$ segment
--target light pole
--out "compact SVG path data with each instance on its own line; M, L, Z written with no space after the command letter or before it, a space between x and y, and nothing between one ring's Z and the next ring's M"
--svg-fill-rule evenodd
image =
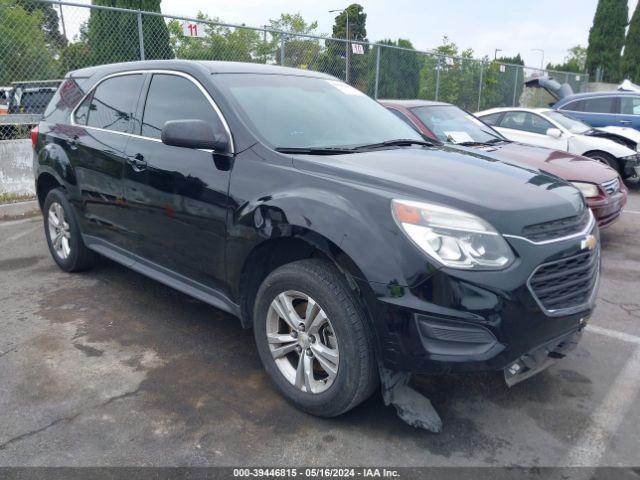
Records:
M497 53L503 51L500 49L496 48L494 52L494 61L497 60Z
M349 15L348 8L344 9L338 9L330 10L329 13L341 12L345 12L346 16L346 35L345 62L345 82L349 84L349 77L350 55L350 44L349 39L350 41L349 22Z

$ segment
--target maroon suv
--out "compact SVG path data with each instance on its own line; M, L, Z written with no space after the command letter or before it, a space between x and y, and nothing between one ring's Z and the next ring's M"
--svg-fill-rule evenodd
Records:
M608 226L618 219L626 203L628 190L617 172L608 166L591 159L566 152L512 142L508 140L495 130L471 114L453 105L447 103L422 100L380 100L381 104L420 133L424 138L440 141L462 149L477 149L505 163L525 164L558 176L573 183L583 194L601 228Z

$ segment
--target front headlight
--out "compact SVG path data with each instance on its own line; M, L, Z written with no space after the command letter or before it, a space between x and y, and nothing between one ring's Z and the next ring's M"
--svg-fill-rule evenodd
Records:
M592 198L600 196L600 192L597 185L589 183L577 182L571 182L575 187L579 189L582 194L585 198Z
M439 262L449 267L463 269L503 269L514 260L513 252L500 234L489 224L480 218L459 210L434 204L402 200L392 200L392 212L395 220L407 236L425 253Z

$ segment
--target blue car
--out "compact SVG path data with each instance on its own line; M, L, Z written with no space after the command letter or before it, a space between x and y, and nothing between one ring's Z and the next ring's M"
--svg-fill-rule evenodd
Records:
M574 94L568 84L560 84L551 78L541 77L526 82L526 86L542 88L546 90L558 100L552 108L568 114L594 127L605 127L609 126L622 127L630 127L640 131L640 92L621 91L598 92Z

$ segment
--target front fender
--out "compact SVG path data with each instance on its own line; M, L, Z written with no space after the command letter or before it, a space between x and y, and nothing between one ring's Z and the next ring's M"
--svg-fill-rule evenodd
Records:
M242 204L235 212L230 228L230 237L251 238L252 249L274 238L297 237L309 242L331 257L357 279L385 285L391 288L416 284L422 281L435 270L400 231L391 217L389 200L379 197L369 197L355 189L349 191L356 201L349 199L338 191L311 187L301 186ZM343 255L347 258L337 258Z

